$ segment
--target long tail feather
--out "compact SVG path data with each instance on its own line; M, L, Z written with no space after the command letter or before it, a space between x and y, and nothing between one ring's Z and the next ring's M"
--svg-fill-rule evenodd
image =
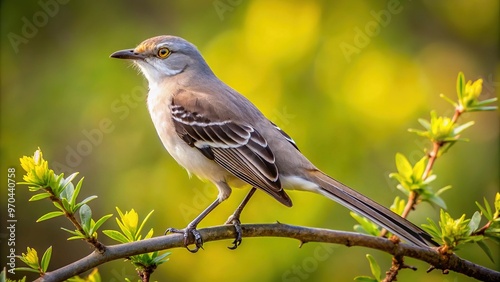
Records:
M438 246L440 245L431 239L433 238L427 233L412 223L396 214L385 207L359 193L319 171L315 171L310 175L314 176L311 180L317 184L320 188L319 192L325 196L341 204L380 225L398 236L415 245L428 247L429 245Z

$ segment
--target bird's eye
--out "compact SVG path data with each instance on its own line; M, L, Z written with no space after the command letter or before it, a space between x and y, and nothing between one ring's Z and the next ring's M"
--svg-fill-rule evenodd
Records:
M160 58L164 59L168 57L171 53L171 52L168 48L164 47L162 48L160 48L157 52L157 56Z

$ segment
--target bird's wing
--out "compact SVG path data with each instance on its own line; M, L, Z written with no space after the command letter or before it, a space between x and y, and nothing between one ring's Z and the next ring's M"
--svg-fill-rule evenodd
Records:
M238 178L253 186L264 190L286 206L292 206L291 200L281 187L278 168L275 163L275 157L266 140L256 129L249 124L240 123L230 120L225 120L213 111L213 105L208 101L192 95L177 95L170 106L171 116L178 136L189 145L197 149L206 157L214 161Z
M280 133L292 146L300 152L300 150L294 140L283 130L275 124L272 122L270 122Z

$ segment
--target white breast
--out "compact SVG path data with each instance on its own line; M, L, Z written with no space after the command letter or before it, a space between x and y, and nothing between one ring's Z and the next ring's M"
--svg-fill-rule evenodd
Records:
M215 182L228 181L234 177L228 172L213 161L207 158L195 148L190 146L177 135L170 112L170 107L172 100L172 95L177 92L177 85L165 83L160 85L156 84L150 86L147 102L148 108L153 122L159 136L165 148L174 159L190 173L196 174L199 178L209 180Z

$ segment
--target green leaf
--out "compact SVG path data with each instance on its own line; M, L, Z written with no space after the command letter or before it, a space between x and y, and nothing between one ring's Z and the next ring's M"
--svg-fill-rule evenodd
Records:
M436 175L432 174L430 175L421 183L425 184L429 184L434 181L437 177Z
M120 218L123 218L124 216L123 212L117 207L115 207L118 213Z
M59 197L60 191L62 188L62 183L64 180L64 173L62 173L56 177L51 181L50 186L50 187L54 187L53 193Z
M61 229L67 232L76 236L80 236L82 240L83 239L86 237L79 231L77 230L71 230L61 227Z
M75 207L76 203L76 200L78 196L82 186L84 178L82 177L79 182L78 182L76 187L71 197L70 201L71 207ZM73 212L75 211L77 210L73 210Z
M389 177L394 179L401 183L405 182L406 179L399 174L397 173L391 173L390 172Z
M412 171L413 176L420 178L421 178L423 174L426 167L426 165L427 157L423 157L422 159L417 162L413 168L413 173Z
M492 255L491 251L487 245L486 245L484 241L478 241L476 242L487 255L489 258L493 263L495 262Z
M74 178L80 173L76 172L74 173L73 173L66 178L62 180L61 185L62 183L62 189L65 189L67 185L69 185Z
M453 134L456 135L460 134L462 131L471 126L474 125L474 121L469 121L471 122L468 122L462 125L456 126L453 130Z
M357 226L354 226L354 228L357 232L362 233L368 234L370 235L377 236L380 234L380 230L379 230L377 225L372 222L368 219L359 215L354 212L350 212L351 217L352 217L361 225Z
M42 193L40 193L33 196L28 200L30 201L34 201L41 200L47 198L51 196L50 193L46 192Z
M84 201L83 199L81 203L84 203L85 204L99 197L95 195L91 195L93 196L90 196L84 199Z
M79 203L75 206L75 210L79 208L85 204L86 204L91 201L99 197L95 195L91 195L93 196L90 196L86 198Z
M396 156L396 166L399 173L400 174L404 177L406 178L410 178L412 174L413 170L413 169L410 163L404 155L400 153L397 153Z
M495 196L494 205L495 209L495 213L500 212L500 193L497 192Z
M495 106L484 106L482 107L472 107L468 108L467 112L482 111L493 111L497 110L497 107Z
M356 224L353 226L353 230L357 233L364 234L369 234L369 232L364 229L360 224Z
M422 224L422 228L433 237L433 239L437 241L439 244L439 242L443 242L442 237L441 229L438 226L432 219L428 218L427 219L428 224Z
M400 184L396 186L397 189L401 191L404 195L408 197L410 193L409 188L407 190L404 186Z
M371 271L376 280L379 281L381 280L381 271L380 267L374 258L369 254L367 254L366 257L368 260L370 265Z
M481 215L480 213L476 211L473 215L468 225L469 227L469 235L471 234L478 229L481 219Z
M426 200L433 204L434 204L444 209L448 209L447 208L446 204L443 199L435 194L429 194Z
M114 240L122 243L126 243L130 241L121 233L117 231L113 230L104 230L103 233L109 237Z
M478 205L481 210L487 219L491 221L493 220L493 213L491 207L488 202L486 198L483 198L484 205L484 209L483 207Z
M408 132L417 134L417 135L422 137L429 138L429 133L428 131L424 131L410 128L409 130L408 128Z
M62 211L64 211L66 210L62 207L64 206L61 206L58 202L54 201L52 202L55 207Z
M155 265L159 265L169 260L167 257L167 259L163 259L166 257L170 255L172 253L168 252L167 252L161 255L157 256L158 252L155 252L156 255L153 257L155 257L152 261Z
M453 105L455 107L459 106L458 105L458 104L443 94L440 94L440 97L444 99L446 101Z
M75 172L62 181L60 186L59 188L60 192L60 197L63 199L67 199L67 200L71 199L72 196L74 192L74 186L72 182L71 182L78 174L78 172Z
M116 217L116 221L120 229L125 236L127 239L128 237L128 241L131 242L135 241L134 233L133 235L130 230L117 218Z
M50 262L52 251L52 246L48 248L43 255L41 260L41 264L40 265L44 273L47 271Z
M136 234L140 234L145 224L154 211L155 210L151 210L146 217L145 217L136 233Z
M479 202L475 201L476 206L478 207L482 214L486 217L488 221L492 221L493 219L491 214L490 216L487 212L487 211Z
M39 273L39 271L31 268L25 267L19 267L14 269L16 270L14 271L25 271L30 272Z
M83 227L85 231L86 231L90 230L91 224L92 211L88 205L82 205L79 211L82 227ZM91 236L93 234L86 234Z
M378 282L377 280L371 277L365 276L358 276L354 278L354 281L363 282Z
M54 212L50 212L42 216L38 219L37 218L36 222L40 222L46 220L59 216L64 215L64 212L60 211L52 211Z
M479 101L475 104L478 106L481 106L492 103L497 101L498 100L495 96L495 98L486 99L481 101ZM496 110L497 108L496 106L492 106L490 107L494 109L492 110Z
M62 198L61 201L63 205L64 209L64 210L69 211L73 212L72 211L72 209L69 202L66 198Z
M424 119L420 118L419 120L418 118L418 121L422 126L423 127L428 131L432 130L431 129L431 123L428 121Z
M111 217L112 217L112 214L109 214L102 217L94 224L89 232L90 234L94 234L94 232L96 232L103 223Z
M144 238L145 239L147 239L152 238L153 234L153 228L151 228L149 232L148 232Z
M453 186L450 185L446 186L438 190L435 194L437 196L441 195L444 192L452 188L452 187Z
M406 203L405 199L400 199L399 195L398 197L397 195L394 200L392 205L390 206L390 210L399 215L400 215L403 213Z
M462 100L464 96L465 90L465 80L463 72L459 72L457 79L457 86L456 84L457 95L460 101L461 100Z

